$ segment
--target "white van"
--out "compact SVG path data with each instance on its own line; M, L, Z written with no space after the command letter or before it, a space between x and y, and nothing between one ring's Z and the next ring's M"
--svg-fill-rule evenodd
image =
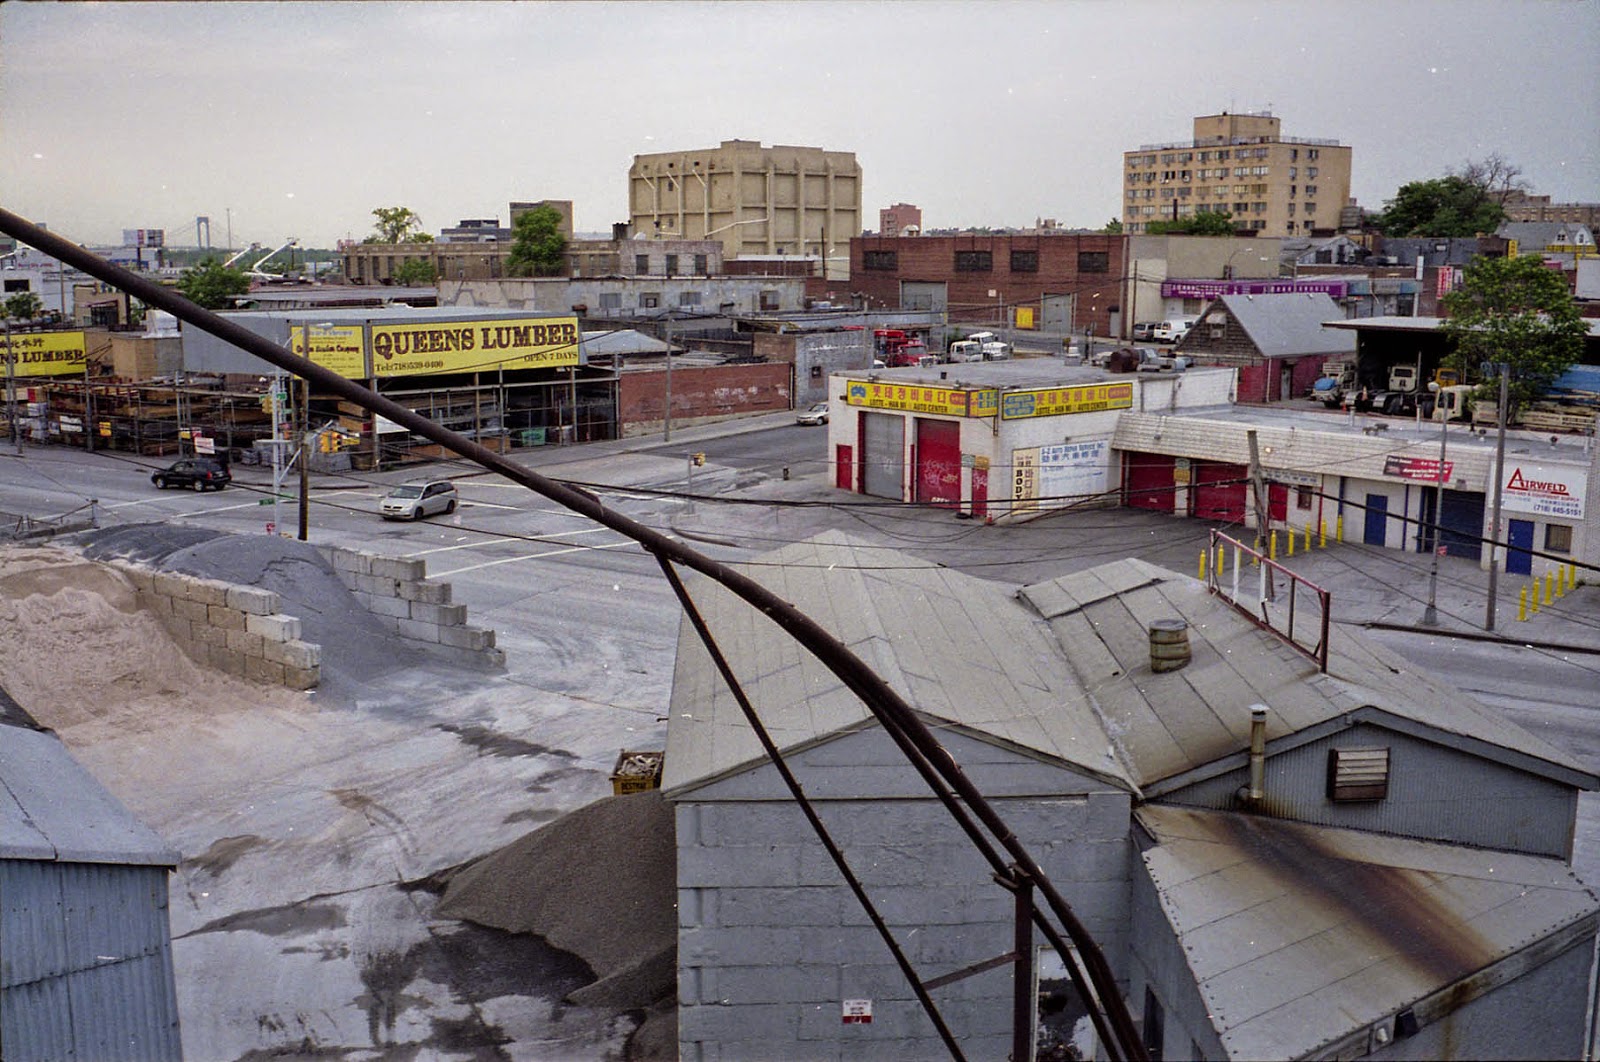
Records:
M1173 343L1180 342L1198 320L1198 315L1179 315L1161 321L1154 330L1154 338L1156 342Z

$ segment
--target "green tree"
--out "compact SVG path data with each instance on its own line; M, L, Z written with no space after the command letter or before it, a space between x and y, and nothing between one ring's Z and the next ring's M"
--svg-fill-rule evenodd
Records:
M1124 232L1124 227L1121 221L1117 218L1113 218L1102 228L1101 232L1108 234L1120 234Z
M39 295L31 291L14 293L3 302L6 316L20 320L31 320L40 316L43 311L43 303Z
M1458 169L1440 178L1415 181L1401 186L1376 219L1380 232L1389 236L1465 237L1494 232L1506 218L1505 203L1513 194L1527 187L1520 178L1521 169L1495 152L1480 160L1468 160Z
M432 263L423 259L409 258L396 264L391 277L394 284L404 286L427 286L436 283L436 272Z
M216 310L230 307L233 296L243 294L250 290L250 280L242 270L224 266L215 256L207 256L196 266L185 270L181 273L176 285L179 291L192 302L204 308Z
M1176 220L1160 220L1148 223L1145 231L1152 235L1168 234L1175 235L1230 236L1237 233L1230 212L1212 212L1206 211Z
M565 259L566 239L560 230L561 214L554 208L547 205L537 207L519 216L513 226L513 242L506 264L508 274L514 276L553 276L561 274Z
M1579 314L1562 273L1546 268L1537 257L1494 258L1478 257L1467 267L1461 289L1448 293L1443 300L1447 316L1441 326L1456 348L1452 359L1469 379L1483 362L1509 364L1510 402L1506 423L1511 423L1517 410L1546 392L1552 381L1579 359L1588 326ZM1498 399L1498 387L1485 378L1479 396L1491 401Z
M376 208L371 212L377 220L375 224L376 234L363 241L369 243L399 243L432 242L433 237L421 229L422 218L407 207Z

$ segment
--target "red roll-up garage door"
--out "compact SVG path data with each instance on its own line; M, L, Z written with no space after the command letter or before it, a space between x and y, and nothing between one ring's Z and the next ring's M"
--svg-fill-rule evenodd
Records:
M1193 516L1204 519L1240 523L1245 519L1248 473L1246 466L1196 460L1193 464Z
M1124 496L1125 506L1169 513L1174 512L1174 484L1175 458L1169 455L1138 453L1127 453L1124 458Z
M918 418L916 422L916 502L949 507L958 507L961 496L960 422Z

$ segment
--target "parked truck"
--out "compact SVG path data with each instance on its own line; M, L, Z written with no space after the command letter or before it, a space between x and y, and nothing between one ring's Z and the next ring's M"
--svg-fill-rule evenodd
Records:
M1314 382L1307 396L1311 400L1320 402L1329 409L1338 408L1352 399L1356 390L1356 372L1354 359L1345 358L1330 359L1324 363L1322 376Z
M897 329L880 329L873 332L875 359L883 362L885 367L919 366L928 355L927 347L919 336Z
M951 343L948 350L948 360L952 362L968 362L1002 360L1010 357L1010 345L1000 340L994 333L985 331L972 334L963 339Z

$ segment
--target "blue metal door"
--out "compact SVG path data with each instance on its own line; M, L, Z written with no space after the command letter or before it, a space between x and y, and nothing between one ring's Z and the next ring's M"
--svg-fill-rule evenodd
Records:
M1363 543L1368 545L1385 546L1387 533L1387 496L1376 494L1366 494L1366 502Z
M1530 521L1511 519L1509 523L1508 541L1509 545L1506 561L1506 570L1508 574L1530 575L1532 568L1532 555L1530 551L1534 540L1534 523Z

